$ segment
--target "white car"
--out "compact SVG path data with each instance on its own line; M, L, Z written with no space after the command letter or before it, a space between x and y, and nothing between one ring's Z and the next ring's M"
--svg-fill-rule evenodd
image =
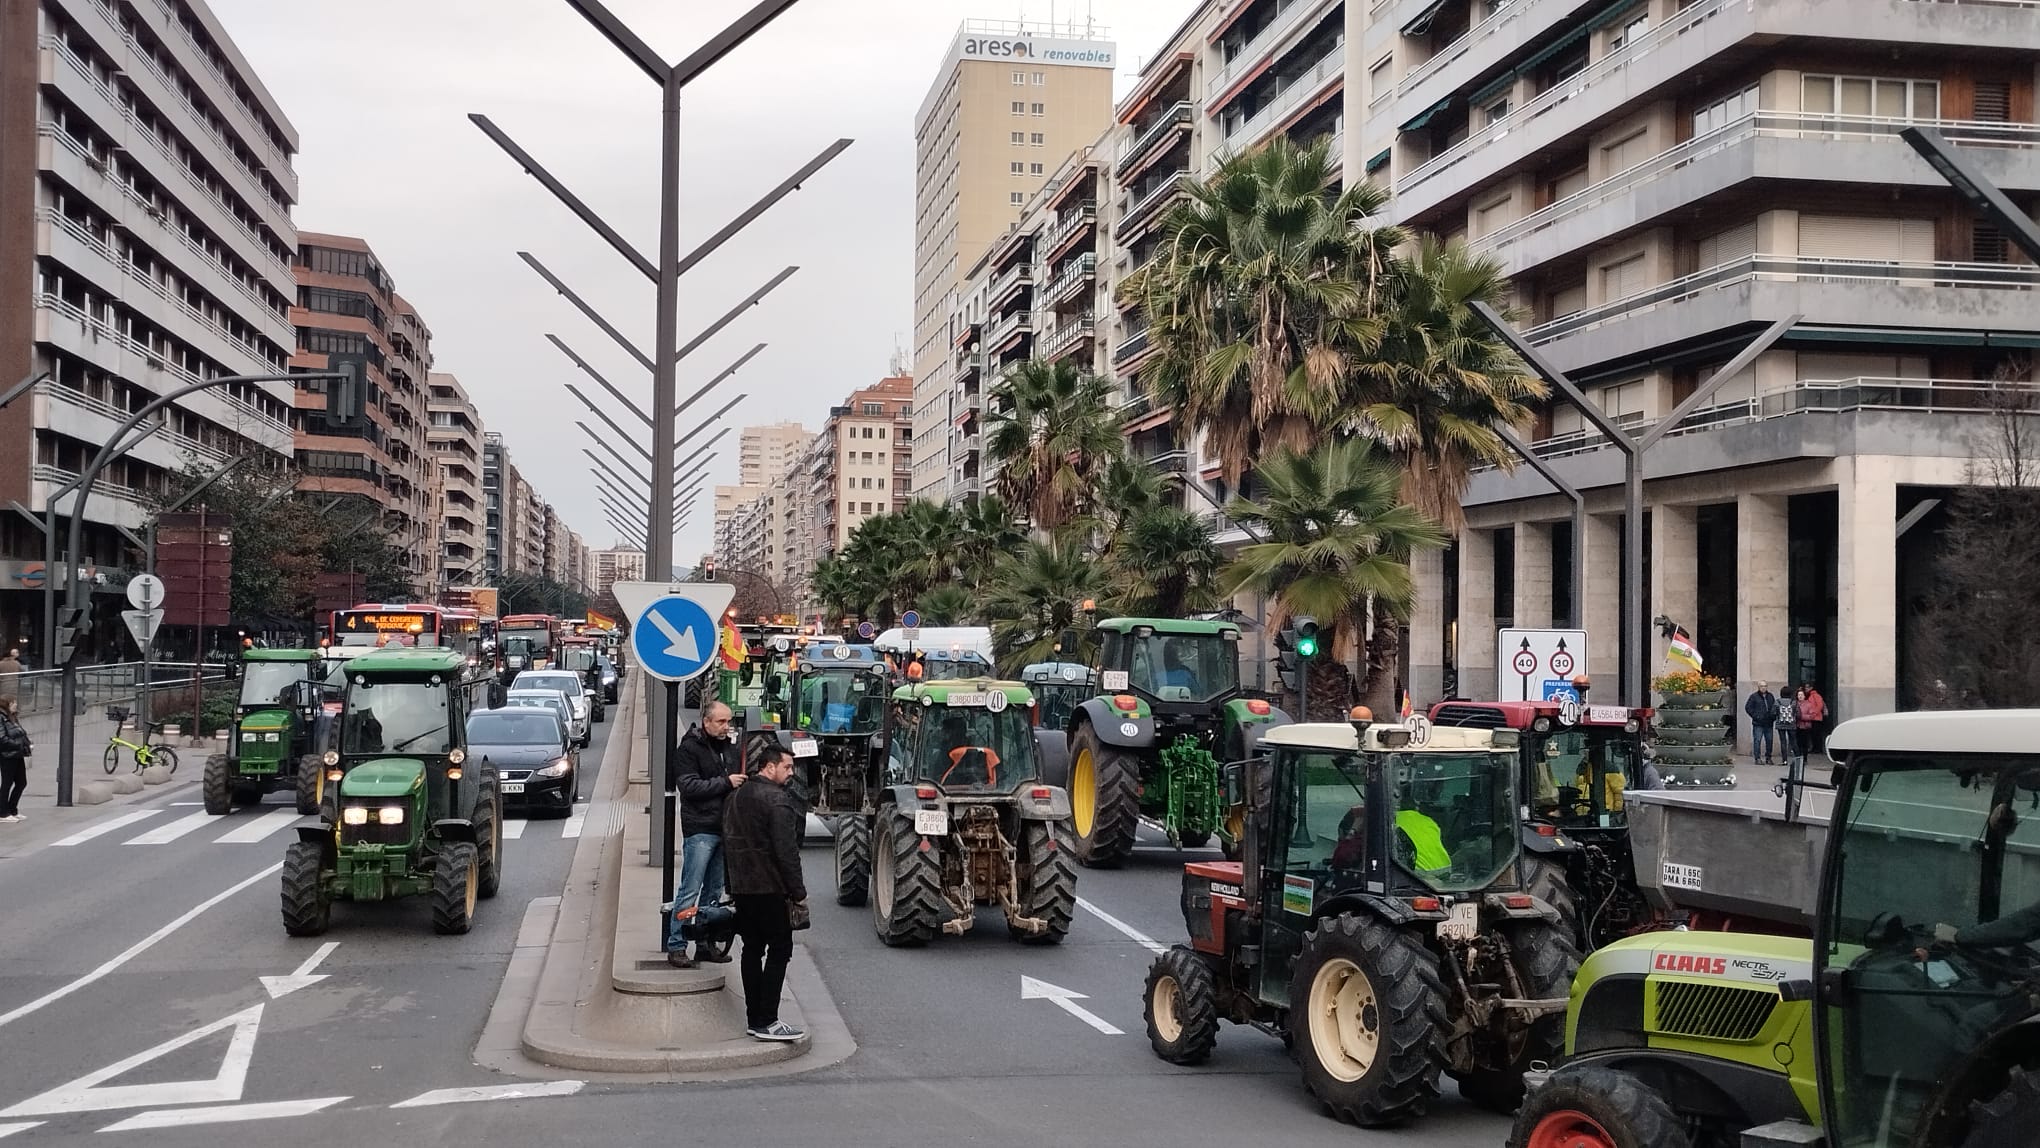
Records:
M509 689L554 689L566 695L572 705L574 716L586 725L592 721L593 695L586 687L581 673L568 670L553 669L528 671L515 675Z
M563 691L551 686L541 687L527 686L513 688L506 692L503 708L539 707L552 710L566 724L573 744L580 747L589 746L592 730L583 710L578 715L572 701Z

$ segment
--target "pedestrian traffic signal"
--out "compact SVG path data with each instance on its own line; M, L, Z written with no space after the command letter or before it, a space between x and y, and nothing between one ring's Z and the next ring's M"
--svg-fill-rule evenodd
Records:
M1318 651L1319 641L1318 635L1319 625L1314 617L1300 616L1293 619L1291 624L1294 628L1296 653L1302 658L1314 658Z
M53 668L68 665L77 655L77 644L86 632L86 610L81 608L63 607L56 610L56 621Z

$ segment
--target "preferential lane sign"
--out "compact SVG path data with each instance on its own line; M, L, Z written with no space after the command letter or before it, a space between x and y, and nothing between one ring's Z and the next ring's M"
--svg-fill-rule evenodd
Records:
M617 582L611 590L631 617L631 643L638 665L651 677L670 682L686 681L700 674L714 661L719 637L719 618L734 596L735 586L725 583L679 583Z
M1497 652L1497 701L1581 701L1571 678L1585 672L1588 663L1588 639L1585 630L1561 629L1508 629L1499 630Z

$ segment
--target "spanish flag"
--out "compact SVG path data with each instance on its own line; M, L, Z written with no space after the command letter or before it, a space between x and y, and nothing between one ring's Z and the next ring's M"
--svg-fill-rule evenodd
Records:
M1409 692L1406 687L1402 694L1400 715L1406 723L1413 715L1413 706Z
M719 650L722 668L733 672L741 668L745 654L745 644L734 622L725 621L723 625Z

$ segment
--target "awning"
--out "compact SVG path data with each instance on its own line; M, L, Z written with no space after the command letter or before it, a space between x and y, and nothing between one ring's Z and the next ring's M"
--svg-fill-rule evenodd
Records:
M1390 162L1391 150L1386 148L1366 161L1364 171L1370 175L1374 172L1386 166Z
M1447 0L1436 0L1400 29L1402 34L1412 36L1423 35L1427 33L1431 25L1445 4Z
M1513 69L1502 74L1470 96L1469 101L1470 105L1479 106L1488 103L1491 98L1514 84L1521 73L1520 69Z
M1436 114L1446 109L1451 104L1451 98L1447 97L1401 125L1398 130L1402 132L1407 132L1419 130L1425 127Z
M1910 344L1917 345L2040 348L2040 332L1933 329L1879 327L1847 327L1802 324L1793 328L1789 335L1794 339L1821 342Z

